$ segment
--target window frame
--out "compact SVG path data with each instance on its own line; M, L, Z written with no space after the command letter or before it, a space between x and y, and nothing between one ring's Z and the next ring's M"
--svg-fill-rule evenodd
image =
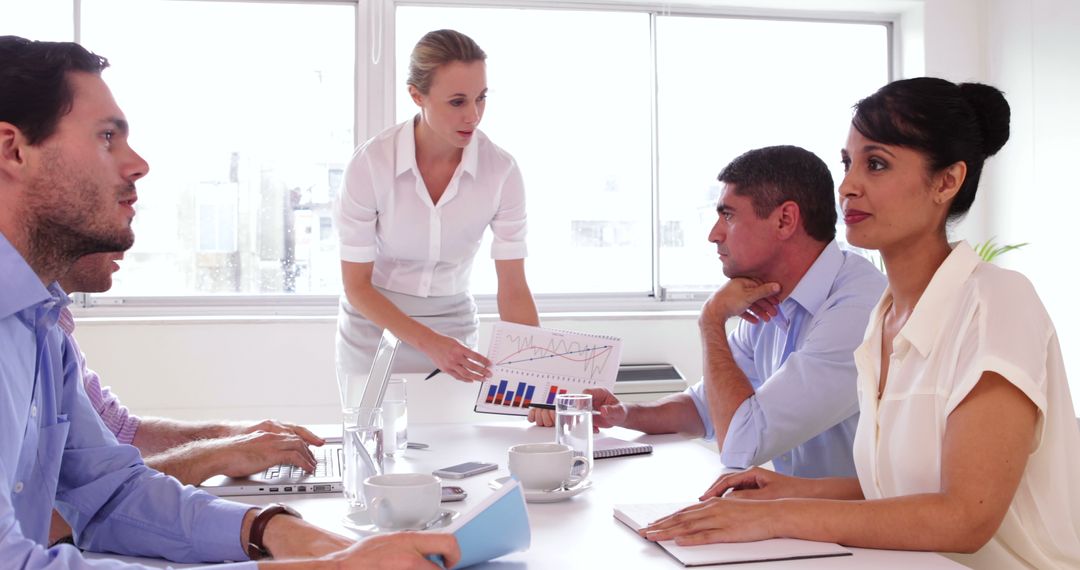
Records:
M920 4L902 0L883 0L858 5L860 10L849 9L856 4L834 0L778 0L767 6L746 6L753 0L717 0L713 6L646 0L291 0L255 0L260 3L352 5L355 9L354 147L395 123L396 68L395 53L396 8L400 6L567 10L646 13L649 17L650 66L651 244L651 290L631 293L534 294L539 311L546 314L573 313L685 312L697 310L710 291L665 288L661 283L661 235L658 134L658 104L657 23L659 17L672 16L736 19L762 19L807 22L883 25L886 29L889 81L896 78L904 63L900 57L911 38L903 38L901 22L921 15ZM285 317L335 315L340 295L281 294L249 295L117 296L81 293L73 295L74 305L83 316L103 317L272 315ZM495 294L477 294L476 301L481 314L497 313ZM81 39L81 0L72 0L75 42ZM244 2L252 0L199 0L205 2ZM916 71L919 66L908 63L906 67Z

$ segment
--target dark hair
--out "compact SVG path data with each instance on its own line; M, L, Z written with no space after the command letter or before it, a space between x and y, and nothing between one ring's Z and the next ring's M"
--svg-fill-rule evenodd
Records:
M61 118L71 110L74 95L65 74L73 71L93 73L99 73L110 65L106 58L94 54L77 44L70 42L53 42L33 41L15 36L0 36L0 121L11 123L21 130L31 145L36 145L50 137L54 132Z
M470 37L455 30L443 29L430 32L424 35L415 46L410 57L409 74L406 83L415 87L422 94L428 94L433 80L435 71L443 65L456 61L467 63L486 60L486 53Z
M815 240L827 243L835 239L837 219L833 180L827 166L821 159L811 152L796 146L785 145L760 148L749 151L736 158L723 169L717 177L720 182L733 184L736 195L749 197L758 218L764 218L786 201L792 201L799 207L804 230Z
M962 160L967 166L966 178L950 206L947 219L954 220L966 214L974 200L985 159L997 153L1009 139L1010 107L1000 90L984 84L974 83L957 84L938 78L922 77L892 82L856 104L852 125L864 136L877 142L910 148L923 153L927 158L932 173Z

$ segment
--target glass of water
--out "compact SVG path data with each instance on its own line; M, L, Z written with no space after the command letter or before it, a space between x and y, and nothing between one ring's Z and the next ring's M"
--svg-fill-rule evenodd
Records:
M583 394L562 394L557 396L555 400L556 414L556 443L567 445L571 448L575 456L587 458L590 471L593 463L592 395ZM580 479L586 471L584 465L578 464L572 473L572 477Z
M407 447L408 439L407 434L408 416L407 411L406 380L402 378L392 378L388 382L382 404L383 416L383 427L385 435L385 452L388 457L395 457L403 455Z
M384 454L382 412L381 408L360 407L343 409L343 489L350 511L365 510L367 506L363 493L363 481L368 477L382 474L384 470Z

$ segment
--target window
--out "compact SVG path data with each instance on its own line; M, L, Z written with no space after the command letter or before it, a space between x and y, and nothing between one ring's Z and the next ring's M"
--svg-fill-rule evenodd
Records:
M431 29L454 28L472 37L487 52L489 99L480 129L518 161L525 181L529 218L527 273L533 293L639 293L644 297L651 289L651 189L649 16L644 13L468 8L399 7L396 16L398 121L414 116L416 108L404 87L409 55L418 39ZM497 285L487 241L476 258L471 279L474 293L494 293ZM597 30L603 30L603 42L597 42Z
M82 44L108 57L113 65L105 77L133 126L132 146L151 163L150 174L140 182L135 228L136 240L109 296L180 296L214 294L334 294L341 290L335 233L322 231L330 222L330 207L354 143L354 7L349 5L145 0L82 0Z
M73 11L73 0L36 0L32 2L12 1L0 2L0 35L16 35L30 39L46 41L70 41L74 36L73 19L71 15Z
M678 243L664 239L660 245L660 277L663 288L678 290L712 290L724 280L714 246L706 238L716 219L715 207L721 188L716 176L727 163L749 149L790 143L812 151L829 165L837 186L843 176L838 150L845 144L853 104L889 81L888 28L877 24L841 23L665 16L657 21L658 119L660 218L662 225L678 224L682 236Z
M798 144L820 155L840 178L837 149L843 145L853 103L890 80L890 22L812 20L777 11L778 18L724 17L723 8L698 7L693 13L672 13L664 2L611 4L566 0L549 9L530 1L506 7L410 4L411 0L293 2L234 0L80 0L41 0L0 9L0 32L49 39L75 39L113 61L106 78L133 125L132 144L152 165L140 186L135 244L108 295L91 297L91 303L178 297L195 306L221 297L259 304L261 299L308 296L330 308L341 289L336 234L329 213L355 145L417 112L405 88L409 52L424 32L449 26L472 36L488 53L489 102L480 128L519 161L529 202L529 282L538 298L588 297L591 309L614 305L616 299L689 298L719 285L724 279L706 235L714 222L719 170L739 153L768 144ZM472 291L483 296L497 290L487 235L473 267Z

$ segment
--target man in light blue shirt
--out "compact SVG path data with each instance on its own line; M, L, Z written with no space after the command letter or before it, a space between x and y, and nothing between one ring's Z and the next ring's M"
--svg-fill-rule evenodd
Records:
M727 467L744 468L772 461L777 472L804 477L855 476L852 445L858 414L853 350L861 343L870 313L885 288L885 278L872 264L858 255L840 250L835 241L836 210L832 179L826 165L813 154L798 147L784 146L755 149L735 159L718 176L723 185L717 206L718 219L708 239L715 244L728 282L705 302L699 321L703 350L704 378L686 391L652 403L624 404L605 390L593 390L598 427L618 425L651 433L677 432L720 440L721 461ZM743 318L729 336L724 326L731 317Z
M100 75L108 62L72 43L33 42L7 35L0 38L0 214L0 563L5 569L137 567L113 561L86 561L73 545L47 545L50 517L54 506L72 527L76 543L85 550L167 558L179 562L213 562L271 555L296 559L280 567L356 566L384 559L421 563L428 552L457 560L457 546L452 536L404 534L358 543L314 527L283 507L256 508L219 499L145 467L135 447L120 445L104 426L83 391L77 357L55 322L68 300L56 282L80 256L101 251L124 251L134 243L131 225L136 197L135 182L147 172L147 163L127 145L128 124ZM255 569L254 561L241 564Z

